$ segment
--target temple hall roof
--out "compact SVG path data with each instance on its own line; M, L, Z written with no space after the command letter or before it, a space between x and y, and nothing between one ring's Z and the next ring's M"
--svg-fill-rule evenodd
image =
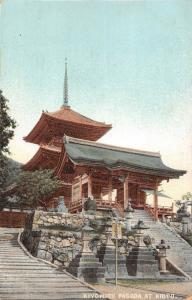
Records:
M169 178L177 178L182 175L186 174L186 171L173 169L167 166L163 163L159 152L154 152L144 151L133 149L113 146L74 138L65 136L64 141L65 150L68 156L74 164L81 165L99 166L103 166L107 168L112 170L119 169L126 169L130 171L136 172L140 172L162 176Z

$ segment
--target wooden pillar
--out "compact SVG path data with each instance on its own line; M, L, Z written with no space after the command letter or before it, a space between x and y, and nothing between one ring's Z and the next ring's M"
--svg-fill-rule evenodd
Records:
M136 204L139 208L140 204L140 188L138 184L137 187L137 194L136 192L137 197L136 201L138 202Z
M158 190L158 186L156 186L156 188L154 190L154 214L155 220L158 220L158 195L157 194Z
M82 176L80 176L79 189L79 199L82 199Z
M128 176L127 176L124 181L123 185L124 191L124 209L127 208L128 202L129 193L128 188Z
M113 191L112 186L112 175L109 175L109 182L108 189L109 187L108 200L111 204L112 202L112 189Z
M90 174L88 177L88 197L92 197L92 178Z
M71 192L71 202L74 202L73 195L74 194L73 189L73 185L72 183Z
M84 210L84 201L82 193L83 188L82 187L82 175L80 175L79 188L79 200L81 200L82 210L83 212Z

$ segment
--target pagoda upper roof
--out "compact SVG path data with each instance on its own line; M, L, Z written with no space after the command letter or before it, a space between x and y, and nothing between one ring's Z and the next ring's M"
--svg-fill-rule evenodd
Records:
M42 144L48 143L53 137L57 137L62 138L64 134L72 136L77 138L86 139L90 140L95 141L102 137L106 132L112 128L112 124L106 124L103 122L99 122L86 117L77 112L73 110L68 106L62 106L58 111L54 112L45 112L43 111L41 116L39 120L31 131L24 139L25 141L37 144Z
M138 172L150 174L160 176L167 178L177 178L182 175L186 174L186 171L173 169L167 166L163 163L159 152L152 152L114 146L83 140L65 136L64 143L65 150L69 158L73 163L77 165L98 166L105 167L110 170L122 169L126 169L128 171Z

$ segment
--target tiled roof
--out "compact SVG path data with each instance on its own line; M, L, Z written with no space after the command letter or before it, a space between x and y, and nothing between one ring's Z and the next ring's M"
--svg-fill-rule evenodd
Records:
M88 125L91 126L107 127L111 128L112 127L111 124L107 124L103 122L99 122L86 117L79 113L73 110L68 106L62 106L58 111L54 112L46 112L45 114L49 116L53 117L59 120L70 122L71 122Z
M64 141L65 147L67 154L72 161L77 164L82 164L100 166L104 166L110 169L117 169L121 168L130 170L135 171L142 171L162 176L166 176L172 178L176 178L186 173L186 171L180 170L176 170L168 167L162 162L160 154L155 152L151 152L119 147L102 144L96 142L92 142L73 138L69 137L65 137Z

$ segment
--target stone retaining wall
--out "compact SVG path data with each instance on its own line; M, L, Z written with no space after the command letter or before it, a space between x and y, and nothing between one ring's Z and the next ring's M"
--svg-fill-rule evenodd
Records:
M56 227L60 228L75 229L81 229L82 226L84 222L84 216L81 214L75 215L77 214L63 213L53 212L35 211L34 217L33 220L32 229L51 228L56 228Z
M35 211L35 214L31 214L27 220L26 227L22 235L22 241L29 252L33 255L51 262L66 268L75 256L81 251L82 247L82 234L81 230L84 223L85 216L82 214L75 214L63 213L51 212ZM93 231L91 239L97 238L97 233ZM89 216L89 220L90 218L94 222L95 216ZM99 236L105 239L104 234Z
M22 242L31 254L38 257L51 262L63 268L67 268L72 260L73 260L82 249L82 228L85 221L85 215L81 214L75 214L52 212L35 211L35 213L28 216L25 229L22 235ZM90 235L90 247L96 255L106 243L106 236L103 230L104 228L102 220L99 216L89 215L86 218L89 218L91 225L94 230ZM125 255L127 246L134 247L135 245L135 239L133 235L123 236L124 242L119 244L119 250L122 255ZM174 270L174 266L168 264L168 268L173 274L177 274Z

